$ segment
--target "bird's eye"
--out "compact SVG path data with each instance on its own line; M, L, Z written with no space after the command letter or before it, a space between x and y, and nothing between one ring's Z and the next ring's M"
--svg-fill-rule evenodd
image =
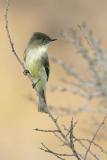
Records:
M45 39L41 40L43 41L43 44L45 44Z
M47 44L48 43L48 39L44 38L43 40L43 44Z

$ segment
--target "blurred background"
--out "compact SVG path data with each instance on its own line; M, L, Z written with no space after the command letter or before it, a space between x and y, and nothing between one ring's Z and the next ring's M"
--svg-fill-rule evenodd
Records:
M5 160L24 160L47 159L55 160L54 157L43 152L39 148L41 142L46 142L49 146L56 147L57 139L52 139L50 135L47 138L47 135L40 133L35 133L34 128L42 128L46 129L54 127L52 123L48 116L44 114L38 113L37 108L37 97L33 89L32 89L30 81L23 75L23 71L21 67L14 56L11 50L6 34L4 16L6 4L5 0L1 0L0 11L0 18L1 22L0 29L0 83L0 150L0 159ZM107 24L106 20L107 10L107 1L105 0L100 1L96 0L29 0L11 0L8 17L9 21L9 26L12 38L18 55L22 58L23 53L28 41L31 36L33 32L37 31L42 32L49 34L52 38L58 38L58 40L49 47L49 54L65 61L66 63L71 64L76 67L79 73L84 73L87 77L87 71L75 50L74 46L69 42L64 40L64 38L60 35L63 30L67 31L68 29L73 28L85 21L92 29L97 37L102 40L102 46L106 48L107 35L106 37L107 30ZM70 93L52 92L48 90L47 93L47 98L48 104L57 107L77 107L85 103L82 98L77 96ZM90 113L82 113L74 116L75 121L79 121L78 122L76 130L76 134L81 137L90 137L92 134L90 130ZM65 84L59 80L62 78L71 79L63 70L59 65L53 64L50 60L51 70L49 81L47 85L53 85L60 86ZM61 124L69 125L69 120L72 118L73 114L69 115L64 115L60 118ZM107 138L106 141L101 139L100 143L107 148ZM100 116L96 117L101 120ZM94 101L93 103L95 104L98 102ZM95 128L92 128L92 132Z

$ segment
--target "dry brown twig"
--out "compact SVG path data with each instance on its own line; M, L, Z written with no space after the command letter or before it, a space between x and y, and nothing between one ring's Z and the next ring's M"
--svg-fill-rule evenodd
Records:
M50 153L58 158L62 160L65 160L65 157L74 157L78 160L86 160L89 153L94 159L99 160L99 158L91 151L91 147L93 144L101 150L101 152L105 154L106 152L105 150L100 147L99 146L99 145L94 142L96 136L103 125L105 121L106 118L104 118L103 122L101 124L94 135L92 139L93 140L85 140L89 142L89 146L87 148L83 143L84 139L79 139L74 136L74 129L75 125L72 118L71 124L69 129L65 129L66 133L65 134L58 121L55 117L54 119L54 117L48 109L48 114L54 124L56 128L56 130L49 130L37 129L39 128L33 129L36 131L48 133L51 133L59 139L62 144L63 142L63 146L67 146L70 150L70 154L62 153L58 153L54 151L49 148L43 143L41 143L42 147L40 149L46 152ZM25 69L23 61L20 59L18 55L14 46L14 44L12 40L8 25L8 20L9 2L11 1L7 0L6 1L6 5L7 3L5 14L5 26L7 34L7 35L12 52L21 66L22 66L22 69ZM52 60L56 63L60 64L68 73L74 76L82 85L85 81L79 77L78 78L78 74L69 68L69 66L64 64L60 59L60 61L53 58ZM78 152L75 146L75 142L77 142L81 144L81 147L84 147L86 150L85 156L84 156ZM90 58L86 56L86 50L84 50L84 55L83 55L88 62L88 58L89 60L89 66L90 64ZM93 73L96 74L96 70L94 70L91 68ZM32 82L30 75L28 75L28 77ZM90 43L91 47L93 47L92 44L91 45ZM104 59L103 57L100 58Z
M52 133L59 132L59 130L45 130L36 128L33 130L41 132L45 132Z
M84 160L86 160L91 147L91 146L93 143L99 131L102 127L103 126L105 121L107 117L106 115L104 118L104 119L99 126L94 135L92 139L89 144L89 148L88 146L86 153L85 154Z
M69 154L63 154L65 153L61 154L63 153L58 153L53 151L49 148L43 143L41 143L42 147L40 149L46 152L50 153L54 155L58 158L62 160L66 160L63 158L61 157L73 157L75 155Z
M66 157L71 155L73 158L73 156L77 158L77 160L86 160L89 153L94 159L99 160L100 160L96 154L91 151L91 147L92 145L99 149L99 151L105 155L106 156L107 156L107 152L100 146L96 143L94 141L99 131L102 127L103 126L105 121L107 117L106 115L106 118L105 116L103 120L96 131L92 139L93 140L83 139L79 139L75 137L73 132L74 132L75 123L73 123L73 119L72 118L71 124L69 129L65 128L65 125L63 129L67 131L66 132L65 135L63 131L60 127L57 120L52 116L52 118L56 128L57 128L57 132L54 132L54 129L52 133L57 137L64 147L65 146L66 146L71 149L72 153L73 154L66 154ZM65 154L62 153L62 154L54 152L54 151L42 143L42 145L41 149L45 151L46 152L53 154L55 156L57 155L58 156L60 155L61 157L60 158L64 156ZM79 143L81 147L85 149L86 151L84 156L75 150L75 143L79 142L77 143ZM47 133L47 130L44 130L38 129L38 131ZM89 143L89 144L88 148L83 142L85 141ZM50 129L49 132L50 134Z

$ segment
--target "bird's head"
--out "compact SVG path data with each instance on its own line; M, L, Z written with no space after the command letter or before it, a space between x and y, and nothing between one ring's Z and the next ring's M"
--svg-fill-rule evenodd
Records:
M58 39L53 39L51 38L47 35L43 33L39 32L35 32L35 34L34 32L29 42L29 44L37 46L48 45L49 43L54 41Z

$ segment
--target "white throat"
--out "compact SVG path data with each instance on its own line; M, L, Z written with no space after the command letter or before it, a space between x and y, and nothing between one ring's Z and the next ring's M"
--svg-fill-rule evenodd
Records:
M44 45L42 46L30 49L28 52L26 59L26 63L28 64L36 61L40 59L45 56L47 56L47 53L48 45Z
M40 54L42 54L46 52L47 52L48 46L49 45L43 45L37 48L37 49Z

